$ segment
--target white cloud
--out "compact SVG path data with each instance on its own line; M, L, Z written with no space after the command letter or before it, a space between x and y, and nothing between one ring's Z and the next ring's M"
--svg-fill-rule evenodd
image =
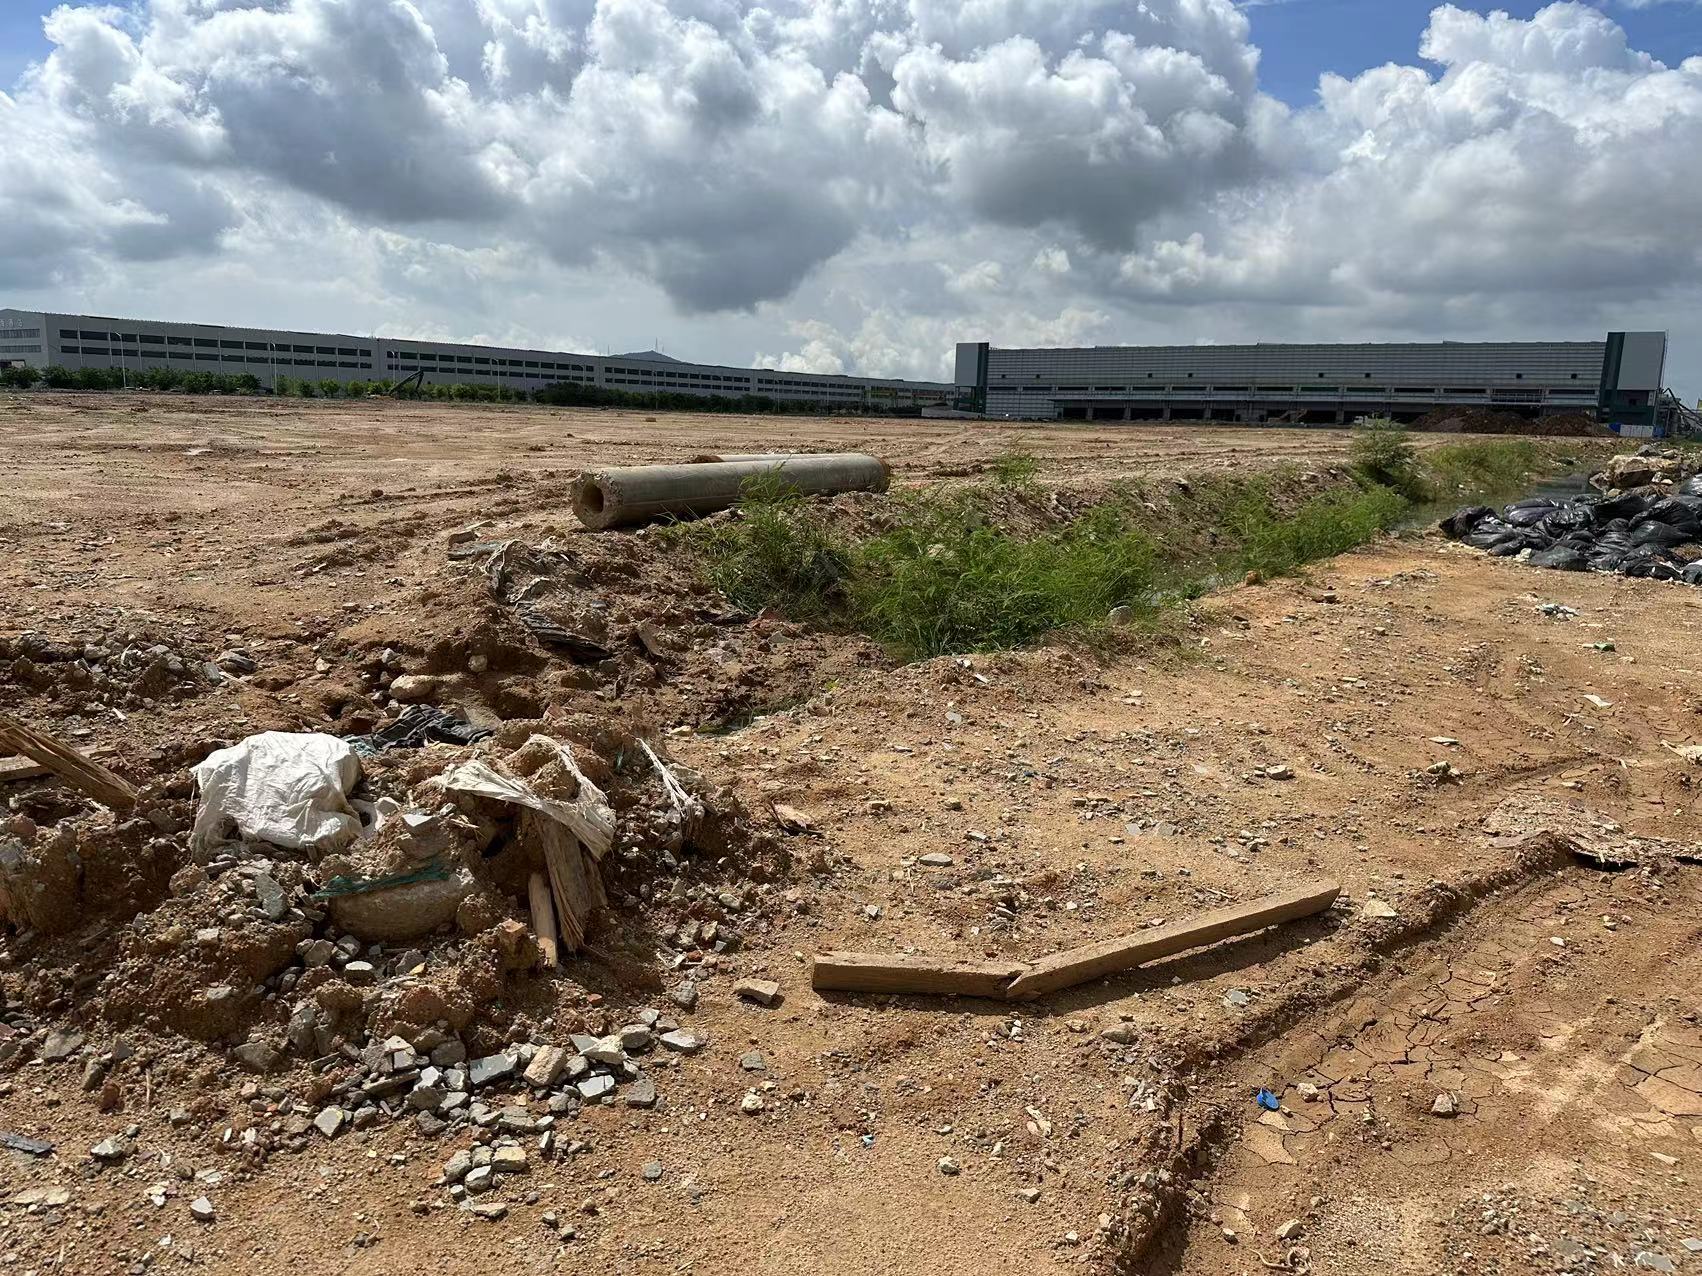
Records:
M125 7L67 3L46 20L53 51L0 102L0 282L11 299L143 311L259 321L633 348L665 336L680 353L798 368L941 376L957 339L1000 341L1594 335L1610 326L1683 326L1702 280L1702 220L1694 216L1694 157L1702 152L1702 58L1669 68L1637 49L1599 6L1557 2L1526 19L1441 5L1407 64L1324 78L1315 106L1293 112L1259 91L1254 18L1229 0L505 0L135 0Z

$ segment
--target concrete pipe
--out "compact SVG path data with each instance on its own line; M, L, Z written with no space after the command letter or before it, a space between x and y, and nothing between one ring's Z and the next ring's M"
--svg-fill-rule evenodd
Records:
M598 530L641 523L662 516L700 516L738 504L750 479L774 473L795 492L808 495L861 491L885 492L890 474L884 462L866 454L788 455L780 458L696 464L660 465L610 469L585 473L574 483L573 498L575 513L587 529Z
M728 463L755 461L780 461L789 459L800 454L778 453L749 453L745 454L727 453L701 453L688 458L692 464Z

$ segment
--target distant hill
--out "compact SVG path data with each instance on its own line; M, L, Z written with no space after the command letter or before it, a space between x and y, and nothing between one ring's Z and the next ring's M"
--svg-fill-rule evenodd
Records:
M671 363L683 363L684 361L661 352L653 351L630 352L613 357L629 360Z

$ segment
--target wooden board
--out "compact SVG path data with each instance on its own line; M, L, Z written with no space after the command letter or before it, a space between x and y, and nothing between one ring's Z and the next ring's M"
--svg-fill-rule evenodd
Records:
M1035 962L1014 979L1004 994L1012 1000L1027 1000L1221 940L1308 916L1328 908L1340 894L1340 884L1332 880L1319 880L1247 902L1223 907L1176 923L1067 950Z
M129 811L135 804L136 790L115 773L46 733L40 732L5 714L0 714L0 749L26 757L46 768L64 782L118 811Z
M814 958L811 984L817 991L846 991L973 996L1003 998L1008 984L1027 967L1016 961L956 961L919 955L890 955L832 951Z
M559 966L558 945L558 933L550 887L543 873L534 872L529 876L528 887L529 905L535 934L542 954L542 963L545 969L555 969Z
M52 770L28 757L0 757L0 783L5 783L38 778L53 774Z

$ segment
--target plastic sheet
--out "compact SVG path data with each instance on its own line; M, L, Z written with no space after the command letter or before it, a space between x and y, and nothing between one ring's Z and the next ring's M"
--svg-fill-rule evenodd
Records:
M361 777L358 757L348 742L326 734L267 732L248 737L231 747L217 751L191 769L200 793L200 805L191 836L192 849L211 849L235 836L288 849L307 849L321 854L344 848L355 840L361 830L360 819L348 803L348 794Z

